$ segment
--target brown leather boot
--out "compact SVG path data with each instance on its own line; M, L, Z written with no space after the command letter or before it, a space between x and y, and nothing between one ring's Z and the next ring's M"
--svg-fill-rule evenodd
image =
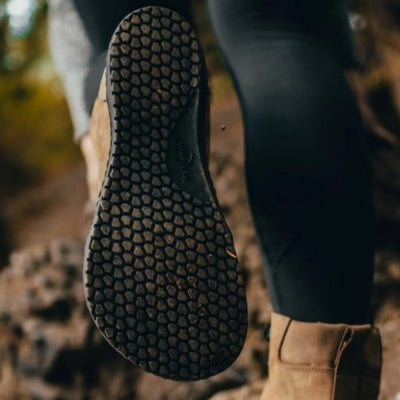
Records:
M269 379L260 400L377 400L379 392L382 357L380 336L378 330L369 325L360 326L340 324L310 323L299 322L278 314L272 314L269 362Z
M133 363L148 372L173 380L194 380L203 379L223 371L238 357L245 340L247 325L247 311L244 285L233 246L233 238L224 220L208 170L206 151L208 127L208 96L204 58L193 28L183 17L168 9L152 6L135 10L119 23L111 40L106 61L106 73L93 109L90 139L97 167L96 206L85 249L84 272L85 296L93 320L103 335L116 350Z
M89 195L89 200L93 209L97 200L101 188L105 173L110 145L111 133L107 100L105 78L104 73L100 86L99 92L92 110L90 130L88 134L83 137L80 144L85 159L87 171L87 179Z

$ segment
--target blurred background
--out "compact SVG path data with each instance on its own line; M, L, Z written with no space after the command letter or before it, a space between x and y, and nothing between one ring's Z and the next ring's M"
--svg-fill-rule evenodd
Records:
M265 292L262 270L244 188L242 127L237 101L226 73L215 48L203 1L193 0L199 33L205 49L210 74L213 105L212 117L211 170L224 211L233 230L241 265L245 268L250 310L250 328L248 342L241 357L229 371L213 379L193 384L181 384L164 381L142 373L113 353L94 329L88 317L83 300L81 285L82 250L87 224L85 217L86 197L85 170L78 146L73 143L71 123L61 85L50 58L47 40L47 4L45 0L0 0L0 386L0 399L80 399L219 400L258 399L266 374L267 345L263 337L263 326L269 321L270 308ZM373 304L375 318L383 333L386 359L381 400L400 400L400 260L400 144L400 25L400 0L353 0L350 17L364 66L362 78L369 102L381 125L369 132L371 156L373 160L377 225L375 286Z

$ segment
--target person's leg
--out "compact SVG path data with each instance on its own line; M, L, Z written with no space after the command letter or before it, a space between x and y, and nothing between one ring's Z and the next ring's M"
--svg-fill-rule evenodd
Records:
M89 215L96 200L98 167L96 161L96 150L88 134L90 127L90 112L87 105L86 96L87 77L90 76L92 61L99 55L87 33L84 22L77 10L73 0L50 0L49 5L49 41L52 58L63 85L74 129L74 139L79 144L86 163L86 174L89 194L88 211Z
M55 65L63 83L74 127L74 133L75 141L79 143L86 162L89 194L88 210L90 214L97 199L98 191L97 181L100 168L97 159L103 148L101 141L93 142L93 137L88 134L91 124L91 111L97 95L99 85L105 66L107 50L111 37L116 27L122 18L137 8L153 4L165 5L179 12L189 19L191 18L191 1L169 0L116 0L50 0L49 5L49 35L50 47Z
M92 60L96 57L96 50L86 32L85 25L76 8L73 0L51 0L49 3L49 42L53 60L58 73L60 75L64 88L74 127L75 140L79 140L82 137L89 131L90 121L90 115L87 110L85 99L85 91L86 79L89 72Z
M314 28L307 19L302 26L292 26L290 2L273 10L258 0L209 0L211 17L218 41L236 84L241 99L246 133L246 170L250 202L262 249L267 259L266 271L275 311L302 321L357 324L368 322L373 264L373 211L370 169L367 151L366 137L358 108L337 61L327 45L315 34ZM288 6L286 14L281 10ZM312 21L312 15L304 13ZM273 15L279 16L276 22Z
M274 311L271 320L269 363L269 378L262 395L262 400L284 399L289 400L378 400L382 359L379 333L369 323L369 308L373 267L373 210L370 169L365 134L357 105L344 77L333 47L317 33L313 18L320 18L326 2L267 2L260 0L209 0L210 12L217 38L239 93L245 125L246 171L250 203L261 247L266 259L266 273Z
M215 195L206 160L206 140L208 132L208 94L204 58L193 27L182 15L162 7L150 5L123 16L112 36L107 56L106 70L92 113L90 134L103 148L98 154L99 171L97 203L86 243L84 266L85 294L89 309L96 325L112 346L128 359L145 370L167 378L183 380L203 379L227 368L239 355L246 337L247 317L244 281L240 273L231 235Z
M86 244L84 264L85 295L90 312L97 326L112 346L136 365L150 372L173 379L191 380L202 379L226 369L239 355L246 337L247 315L244 281L240 273L231 235L215 195L206 160L206 143L208 135L208 92L203 55L189 17L189 1L157 0L150 2L170 7L151 6L138 9L151 1L126 1L60 0L67 3L53 3L51 18L53 45L64 80L69 86L69 101L72 109L86 117L86 126L76 131L87 160L87 169L93 168L92 200L96 205ZM67 10L73 15L66 27L62 11Z

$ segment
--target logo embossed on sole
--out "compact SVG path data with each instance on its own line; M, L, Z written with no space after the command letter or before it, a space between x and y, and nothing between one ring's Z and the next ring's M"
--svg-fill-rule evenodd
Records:
M176 147L175 153L182 171L182 176L184 181L188 181L190 179L191 171L191 166L193 159L193 154L189 151L184 143L181 138L179 138L177 144L177 149Z

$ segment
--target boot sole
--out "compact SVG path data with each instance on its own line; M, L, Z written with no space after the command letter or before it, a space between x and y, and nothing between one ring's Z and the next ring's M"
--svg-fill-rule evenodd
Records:
M147 7L131 13L120 23L110 43L106 72L107 94L111 128L111 148L106 173L86 247L84 275L86 298L91 315L102 334L115 349L134 364L151 373L174 380L198 380L217 374L232 364L242 350L247 328L247 311L243 280L239 271L231 234L223 218L208 171L205 154L204 122L205 70L200 47L190 24L176 13L162 7Z

